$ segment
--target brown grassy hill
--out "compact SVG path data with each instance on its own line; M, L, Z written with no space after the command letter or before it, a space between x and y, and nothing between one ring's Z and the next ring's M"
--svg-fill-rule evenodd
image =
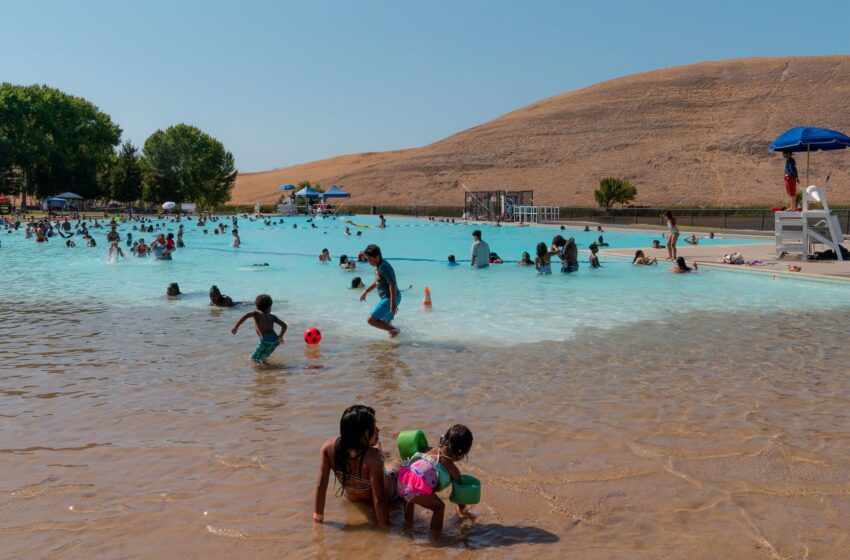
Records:
M850 56L731 60L676 67L624 77L546 99L424 147L398 151L345 156L266 172L240 175L232 197L235 203L272 202L281 183L307 180L338 184L353 194L352 204L418 204L463 205L462 182L472 189L534 189L536 204L594 205L593 192L602 177L612 175L630 179L638 188L638 205L774 205L784 201L781 156L767 152L770 141L787 128L804 124L850 131ZM812 154L811 182L833 170L831 201L850 203L850 150ZM797 156L802 179L805 172L805 153Z

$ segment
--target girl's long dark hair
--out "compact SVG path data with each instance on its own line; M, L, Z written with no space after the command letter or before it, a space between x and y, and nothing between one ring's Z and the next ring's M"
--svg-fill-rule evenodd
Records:
M644 254L642 250L637 250L635 253L632 264L635 264L638 259L639 258L644 257Z
M676 226L677 224L676 218L672 215L672 212L668 210L664 212L664 215L665 219L669 220L671 224L671 225Z
M538 242L536 249L536 253L538 257L542 257L546 255L548 251L548 249L545 243L541 242L539 244Z
M687 265L685 260L684 257L677 257L676 262L679 269L685 272L689 272L693 269Z
M356 451L353 457L358 466L358 473L362 474L362 460L369 448L368 443L375 431L375 412L373 408L362 405L352 405L345 410L340 420L340 437L336 440L334 450L334 471L340 475L341 484L345 486L350 476L349 468L350 450Z

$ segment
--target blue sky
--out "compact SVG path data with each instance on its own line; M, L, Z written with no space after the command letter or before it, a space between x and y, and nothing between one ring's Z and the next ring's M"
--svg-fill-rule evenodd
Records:
M850 2L718 1L608 1L604 2L460 0L448 1L206 1L184 0L132 2L72 0L50 2L0 0L0 80L19 84L44 83L88 99L110 114L124 131L124 137L139 145L156 129L180 122L192 123L221 140L233 152L240 171L256 171L343 154L425 145L540 99L627 74L699 61L758 56L845 54Z

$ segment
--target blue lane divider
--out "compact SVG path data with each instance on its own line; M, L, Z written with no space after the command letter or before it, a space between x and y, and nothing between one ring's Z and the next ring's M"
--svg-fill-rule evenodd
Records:
M241 248L237 250L233 249L227 249L204 247L193 247L193 250L199 250L219 252L234 254L274 255L277 256L294 256L316 258L319 255L312 254L289 252L266 251L248 250ZM387 256L386 259L394 261L429 262L442 263L446 263L446 260L438 259ZM457 262L471 262L471 259L463 260L458 258Z

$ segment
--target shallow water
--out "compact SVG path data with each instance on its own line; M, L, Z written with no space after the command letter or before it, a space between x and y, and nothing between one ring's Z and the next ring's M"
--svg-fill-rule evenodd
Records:
M682 277L609 260L604 270L544 278L512 265L477 273L465 267L449 272L439 262L396 260L400 282L431 283L436 309L427 314L412 297L398 319L404 335L392 342L364 325L366 309L343 285L351 275L314 263L321 232L290 238L279 231L264 234L287 246L272 258L270 270L246 270L256 255L228 250L221 238L191 245L170 263L129 260L114 266L104 263L105 249L32 248L16 236L0 250L4 293L0 316L0 558L330 558L370 554L380 558L842 558L850 531L850 392L846 364L848 287L715 271ZM468 424L476 441L463 470L483 480L483 497L474 523L447 513L444 538L435 544L427 538L427 516L419 516L413 536L400 534L401 512L394 509L391 535L377 530L367 509L329 495L325 526L313 526L311 512L319 446L337 430L341 410L357 401L376 407L387 452L399 430L422 427L433 441L455 421ZM242 311L209 309L204 292L211 279L223 278L234 298L267 290L294 333L264 367L246 360L255 340L250 330L233 337L228 330ZM503 229L491 235L500 252L553 232ZM321 347L306 347L297 334L313 323L326 333ZM168 282L177 280L189 294L177 302L160 296ZM367 229L366 239L392 248L399 235ZM468 226L437 226L462 231L454 243L467 247ZM428 256L427 236L417 235L418 250ZM245 226L245 250L259 238Z
M590 270L583 254L579 273L567 276L557 272L561 263L553 258L554 275L538 276L533 268L515 265L523 249L532 252L537 242L549 242L556 233L575 237L582 249L599 236L592 231L458 225L392 218L387 229L360 229L332 219L320 220L315 230L302 217L269 227L243 219L239 221L242 245L238 250L230 247L231 235L202 235L202 229L184 220L186 249L177 251L170 262L129 257L117 263L107 263L106 229L93 230L99 247L66 249L59 237L39 246L19 233L2 237L0 268L21 297L34 302L50 302L57 298L78 299L136 308L142 306L200 310L208 305L207 291L213 283L235 300L252 301L260 292L272 295L276 310L298 333L311 326L318 327L329 343L355 334L379 341L385 334L364 326L364 319L377 301L375 294L365 303L358 302L359 292L348 289L354 275L369 283L374 277L373 267L361 262L354 273L341 270L335 262L342 253L354 257L369 243L378 243L396 271L400 288L414 287L404 293L397 322L409 341L450 344L472 342L497 346L507 343L565 340L585 326L610 327L664 317L670 310L721 309L788 309L787 284L757 275L732 275L709 271L687 277L670 275L665 264L654 267L632 267L628 259L602 257L603 270ZM471 232L480 226L492 250L514 261L479 271L468 267ZM603 234L612 247L648 246L655 235L646 232L614 231ZM850 295L850 287L822 284L810 304L825 307ZM177 302L165 302L165 287L177 281L185 295ZM421 303L426 284L432 290L433 312L423 315ZM134 231L124 224L120 235L151 241L153 235ZM467 261L456 267L447 267L444 260L450 252ZM327 247L335 263L319 264L316 256ZM344 228L363 232L363 237L344 237ZM160 220L164 231L176 231L178 225ZM354 217L355 223L376 223L373 217ZM740 238L726 238L712 243L739 243ZM217 224L207 223L209 232ZM268 267L251 266L268 262Z
M850 435L847 428L850 393L846 368L846 306L829 313L707 312L669 315L665 320L609 329L583 328L569 341L496 347L348 337L317 349L287 342L268 367L253 366L245 359L246 341L226 334L238 312L163 306L123 309L95 302L56 300L50 309L30 305L12 293L0 307L0 411L1 415L0 558L178 558L328 558L369 553L381 558L527 557L554 558L840 558L850 530ZM389 537L376 529L367 510L329 495L325 526L314 527L310 518L318 448L336 429L341 409L357 401L376 407L387 451L399 430L422 427L433 438L456 420L468 424L476 436L473 451L461 468L483 480L483 498L476 521L460 523L448 513L444 539L434 545L427 539L427 517L419 516L413 537L400 535L401 511L395 510Z

